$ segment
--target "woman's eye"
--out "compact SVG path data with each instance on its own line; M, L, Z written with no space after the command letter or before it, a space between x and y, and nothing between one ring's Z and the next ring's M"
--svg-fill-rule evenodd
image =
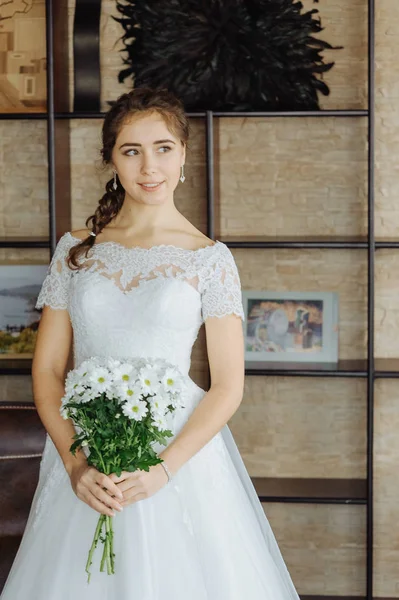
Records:
M127 150L125 153L126 156L135 156L138 154L138 150L134 149L129 149L131 150ZM163 146L158 149L161 153L165 153L171 150L172 148L169 146Z

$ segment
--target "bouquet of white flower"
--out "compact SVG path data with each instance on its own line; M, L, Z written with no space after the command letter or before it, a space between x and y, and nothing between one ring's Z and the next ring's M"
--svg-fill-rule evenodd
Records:
M159 358L153 359L134 358L122 361L104 358L91 357L67 374L65 385L65 395L62 399L60 412L64 419L71 418L77 432L74 437L75 441L69 449L74 456L78 447L84 448L88 463L107 475L115 472L119 477L122 471L149 470L150 466L163 462L153 448L154 443L167 444L166 438L174 436L173 431L168 426L168 416L177 408L182 406L182 393L186 386L186 379L176 367ZM112 516L100 515L86 565L89 580L93 554L100 538L104 546L100 568L102 572L106 563L108 574L114 574L113 530ZM104 526L105 534L101 535Z

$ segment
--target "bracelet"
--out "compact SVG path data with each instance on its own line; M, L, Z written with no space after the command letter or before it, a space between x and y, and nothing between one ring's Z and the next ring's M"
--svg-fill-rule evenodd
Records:
M164 461L160 463L164 470L167 475L168 479L168 484L171 481L172 477L172 476L168 467Z

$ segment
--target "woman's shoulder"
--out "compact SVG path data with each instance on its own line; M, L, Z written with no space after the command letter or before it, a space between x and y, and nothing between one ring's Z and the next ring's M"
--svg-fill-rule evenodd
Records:
M80 230L72 232L65 232L59 239L57 243L52 257L52 261L54 262L62 260L67 263L68 261L69 252L73 246L78 244L83 240L76 236Z
M87 238L89 234L87 229L79 229L65 232L61 237L58 242L57 246L56 251L60 253L63 252L69 254L69 250L73 247L79 244Z
M86 239L90 233L91 232L87 229L77 229L79 230L75 230L67 232L66 233L65 235L70 237L71 238L77 240L82 241Z
M184 245L188 247L186 248L195 251L214 246L216 245L216 241L202 234L198 233L199 234L192 235L187 238Z

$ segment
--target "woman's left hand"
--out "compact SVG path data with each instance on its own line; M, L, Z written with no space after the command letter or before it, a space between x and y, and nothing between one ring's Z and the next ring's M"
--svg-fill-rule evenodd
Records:
M149 468L149 471L139 470L132 472L122 471L120 478L114 473L109 475L110 479L116 484L123 494L123 501L119 501L122 507L150 497L162 488L168 481L168 477L160 463L156 465Z

